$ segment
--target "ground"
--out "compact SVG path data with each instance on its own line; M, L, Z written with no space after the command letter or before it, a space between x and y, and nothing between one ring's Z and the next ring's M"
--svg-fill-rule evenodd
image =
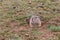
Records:
M0 40L60 40L60 0L0 0ZM40 16L41 22L42 22L41 27L30 27L28 23L27 24L26 19L30 17L32 15L36 15Z

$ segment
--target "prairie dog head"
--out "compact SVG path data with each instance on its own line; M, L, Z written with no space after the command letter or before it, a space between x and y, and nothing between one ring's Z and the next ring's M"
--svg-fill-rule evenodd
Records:
M40 16L36 16L34 15L32 16L31 17L29 23L31 27L35 26L36 25L41 26L41 21L39 17Z

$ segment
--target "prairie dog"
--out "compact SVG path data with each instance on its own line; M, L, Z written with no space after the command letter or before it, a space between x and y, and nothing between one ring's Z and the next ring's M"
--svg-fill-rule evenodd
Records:
M29 21L30 28L31 27L32 27L36 25L41 26L41 21L39 17L40 16L37 16L33 15L33 17L32 15Z

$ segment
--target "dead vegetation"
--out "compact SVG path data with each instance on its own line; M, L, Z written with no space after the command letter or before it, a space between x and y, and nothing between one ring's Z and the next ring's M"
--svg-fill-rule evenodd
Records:
M56 1L57 0L16 0L18 1L14 0L0 0L0 40L60 40L60 0ZM32 15L35 14L39 16L40 16L41 22L42 22L42 26L40 27L30 27L26 21L26 19L31 17L31 15Z

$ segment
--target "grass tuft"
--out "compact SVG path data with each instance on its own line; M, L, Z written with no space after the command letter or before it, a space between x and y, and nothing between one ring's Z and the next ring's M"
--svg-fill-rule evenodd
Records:
M60 26L50 25L48 27L49 30L56 32L56 31L60 31Z

